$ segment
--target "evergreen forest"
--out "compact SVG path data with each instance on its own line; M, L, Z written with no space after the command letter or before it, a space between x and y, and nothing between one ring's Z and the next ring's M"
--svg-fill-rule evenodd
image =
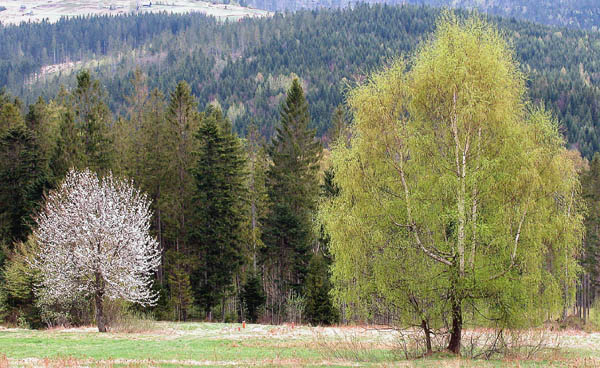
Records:
M278 107L292 79L298 77L302 83L310 106L311 122L319 137L325 137L333 109L344 102L344 94L365 76L397 57L407 57L433 29L440 10L426 7L374 5L358 5L353 8L276 14L269 19L246 19L236 23L222 23L199 14L178 15L146 14L137 16L82 18L63 20L55 24L43 23L0 28L0 85L27 105L35 102L38 96L54 99L63 85L71 89L75 84L75 74L69 69L51 73L42 70L43 66L72 62L91 70L107 91L107 103L113 114L123 114L125 97L132 90L128 81L138 66L148 76L149 86L165 93L181 80L187 81L202 107L216 101L239 134L245 135L251 122L256 122L262 135L271 137L278 119ZM527 76L530 97L536 103L543 103L560 121L569 144L589 159L599 148L600 120L598 102L600 82L600 33L552 27L505 18L492 18L488 20L495 23L510 41L517 61Z
M35 292L41 276L30 268L39 249L34 231L40 209L72 168L129 179L151 199L150 231L159 247L162 261L152 276L157 302L145 309L135 304L105 306L148 312L156 319L328 324L362 321L391 324L410 314L410 325L422 326L426 335L449 320L453 325L449 350L460 353L460 331L469 306L474 314L480 300L499 299L490 309L496 321L517 327L514 312L542 293L562 315L577 314L584 319L600 288L600 105L600 33L487 16L463 24L455 19L471 19L468 10L449 13L428 6L357 5L345 8L276 13L270 18L223 22L197 14L152 14L68 19L0 28L0 319L33 327L90 324L94 318L92 299L81 298L65 303L48 302ZM391 280L409 289L420 283L419 278L395 279L386 275L389 260L410 256L376 244L403 244L420 232L431 234L431 258L404 267L450 291L442 296L418 292L409 301L381 291L398 289L385 283ZM456 152L457 176L426 183L441 171L431 163L454 165L454 156L435 147L461 147L456 116L476 121L465 130L462 174ZM507 269L479 284L479 265L489 273L497 269L488 259L501 259ZM507 286L508 278L517 278L535 268L536 283ZM394 123L416 124L415 131L390 128L389 114ZM483 174L465 175L467 156ZM408 146L384 151L394 136ZM413 208L408 193L411 184L418 202L428 205ZM463 81L469 98L466 103L457 96ZM354 278L347 275L370 275L381 284ZM454 122L447 130L424 122ZM452 245L456 243L461 253L460 273ZM438 100L429 101L426 93L440 90ZM374 268L360 262L372 258L380 262ZM455 191L458 205L448 200L448 191ZM429 207L426 188L436 189ZM469 245L473 264L464 266ZM525 247L517 249L522 227ZM372 302L359 304L356 299L366 295ZM503 244L516 243L512 254ZM496 130L480 127L485 121ZM451 67L469 65L457 72Z

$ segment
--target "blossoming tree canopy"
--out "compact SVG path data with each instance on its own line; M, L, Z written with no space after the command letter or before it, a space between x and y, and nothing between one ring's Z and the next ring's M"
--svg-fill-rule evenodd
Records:
M103 301L105 297L112 299L122 299L145 306L155 304L159 295L152 290L152 276L159 265L161 256L158 243L149 233L151 215L150 202L144 194L134 186L132 182L115 178L112 173L101 179L94 173L88 170L81 171L71 170L59 188L48 195L46 202L36 219L35 237L40 247L35 265L40 271L42 278L37 291L41 298L59 303L78 297L94 296L96 307L96 321L100 332L106 331L103 313Z

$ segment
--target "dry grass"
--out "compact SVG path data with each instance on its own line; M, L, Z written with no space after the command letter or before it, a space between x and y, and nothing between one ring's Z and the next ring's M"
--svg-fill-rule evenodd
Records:
M2 354L1 356L0 354L0 368L8 368L9 366L9 362L6 356L7 355Z
M424 358L420 330L401 331L388 328L366 326L326 327L247 325L245 329L237 324L183 323L156 322L143 320L126 323L106 334L98 334L95 327L59 329L37 331L10 329L0 331L0 368L12 366L25 367L178 367L201 366L284 366L291 367L313 365L408 367L518 367L523 366L600 367L599 341L600 334L590 334L580 331L532 330L503 332L500 337L493 330L483 329L466 330L464 336L463 359L442 351L446 343L442 338L435 345L439 352ZM65 356L55 354L62 351Z

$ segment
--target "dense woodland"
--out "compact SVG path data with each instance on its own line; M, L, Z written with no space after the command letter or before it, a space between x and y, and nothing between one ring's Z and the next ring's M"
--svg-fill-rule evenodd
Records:
M28 270L38 246L31 236L35 215L49 190L56 188L70 169L88 169L102 176L110 174L132 179L152 200L152 233L157 239L162 258L154 286L159 295L158 304L150 310L156 318L178 320L190 319L268 321L278 323L288 320L331 323L338 319L328 295L327 253L323 236L313 230L313 219L317 203L324 191L320 183L323 148L309 122L308 105L298 79L293 80L280 114L281 119L272 140L267 144L253 124L246 139L239 138L219 108L211 105L201 111L187 82L179 82L166 97L157 89L150 90L145 75L138 70L131 81L132 93L126 97L126 114L114 120L106 103L106 93L88 71L77 73L77 87L48 102L40 99L22 115L20 101L4 93L0 98L1 123L0 130L1 179L0 202L2 285L0 310L2 317L14 322L23 321L32 326L89 323L93 316L83 298L60 306L39 300L33 292L40 275Z
M55 24L30 24L0 29L0 85L29 104L35 102L38 94L50 99L58 93L61 85L75 86L74 73L35 77L43 65L84 60L108 91L108 105L114 113L124 113L124 96L130 93L130 84L126 82L138 66L148 75L150 88L156 87L165 93L180 80L187 80L202 107L216 100L237 131L243 135L254 120L263 136L271 137L278 119L277 109L294 75L300 78L310 104L311 122L320 137L327 131L332 110L344 101L344 93L369 72L387 63L395 56L410 54L426 34L432 31L439 11L425 7L399 7L362 5L351 9L296 12L292 14L278 14L268 19L247 19L237 23L222 23L198 14L182 15L149 14L137 16L63 20ZM600 34L494 18L495 22L510 40L522 69L528 76L529 92L533 101L544 103L560 120L569 143L589 159L599 149L600 117L598 104L600 76Z
M163 255L154 286L161 299L150 311L157 319L260 320L270 322L297 321L325 324L359 318L345 305L334 304L331 298L329 235L316 221L317 205L340 194L324 147L349 136L350 115L342 105L348 89L365 80L368 73L390 63L394 57L410 55L434 28L439 11L424 7L358 6L350 10L304 11L292 14L278 14L268 19L224 23L199 15L151 15L64 20L54 24L28 24L0 29L1 74L6 90L0 96L0 259L1 266L0 313L7 321L32 325L88 323L94 317L86 300L67 306L39 304L33 291L37 276L26 270L36 247L31 237L33 219L47 192L58 186L70 168L89 168L103 176L110 172L133 180L153 201L152 233L157 239ZM588 275L579 284L578 302L568 307L589 306L599 282L598 217L593 210L600 202L600 175L598 98L600 38L595 33L546 27L510 20L492 19L513 45L517 62L528 77L529 97L555 113L569 147L580 150L579 173L587 209L585 247L577 259ZM41 66L75 60L92 61L86 70L53 76L32 76ZM394 309L369 315L370 321L389 322L394 319Z
M402 5L406 4L439 7L448 7L470 9L476 9L489 14L526 20L544 24L577 28L598 30L600 15L600 8L595 0L562 0L558 1L546 0L450 0L367 0L363 1L345 0L285 0L281 1L267 0L247 0L240 3L267 10L276 11L322 8L332 8L352 6L360 3Z

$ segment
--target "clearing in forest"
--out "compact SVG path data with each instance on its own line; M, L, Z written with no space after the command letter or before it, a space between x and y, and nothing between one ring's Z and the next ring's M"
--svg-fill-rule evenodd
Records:
M215 4L206 1L186 0L5 0L1 5L7 9L0 11L0 23L5 25L12 24L18 24L22 22L38 22L46 19L51 23L56 22L62 17L70 17L94 15L123 15L133 13L161 12L174 13L180 13L199 12L222 19L238 20L245 17L259 17L268 16L270 12L258 9L229 4Z

